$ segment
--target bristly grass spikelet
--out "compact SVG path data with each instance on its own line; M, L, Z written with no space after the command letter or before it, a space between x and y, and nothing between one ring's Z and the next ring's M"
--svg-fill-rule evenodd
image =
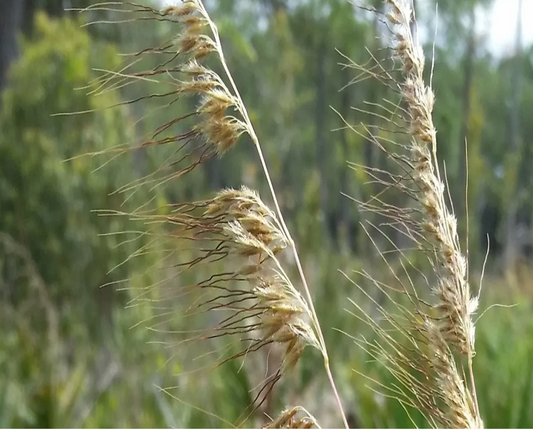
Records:
M279 417L273 420L264 427L266 429L303 429L320 428L317 423L314 417L307 412L303 407L298 406L288 408L281 413Z

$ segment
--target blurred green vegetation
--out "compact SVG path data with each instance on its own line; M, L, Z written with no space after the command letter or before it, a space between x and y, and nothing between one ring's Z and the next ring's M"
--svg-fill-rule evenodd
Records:
M251 401L250 391L258 377L251 366L242 367L232 362L208 374L194 374L185 380L176 377L198 351L190 347L170 348L153 333L135 325L151 318L151 307L127 307L132 292L162 280L166 273L150 269L157 260L157 252L127 259L147 238L129 242L128 236L107 233L133 232L138 227L121 217L102 217L95 209L124 210L124 196L113 191L143 175L166 155L155 151L127 154L100 169L102 158L76 156L123 145L186 108L176 105L147 117L156 103L147 99L139 105L105 108L143 95L132 88L96 95L83 88L102 71L119 66L118 52L131 52L160 42L175 31L165 23L82 27L84 15L57 13L56 2L34 4L31 29L19 34L19 55L10 62L0 108L0 427L214 427L234 424ZM379 53L380 23L345 0L249 1L205 1L220 28L228 61L263 145L288 224L298 244L312 287L336 377L354 427L413 427L399 403L375 393L361 375L386 383L391 377L337 328L357 337L369 330L344 309L351 310L346 298L360 300L360 295L340 273L363 268L383 274L382 264L359 225L362 218L355 203L340 193L365 200L374 190L363 173L351 171L345 162L382 164L382 156L361 137L344 129L333 107L352 123L369 121L369 116L351 107L380 101L384 91L378 83L365 81L338 91L355 77L335 48L358 63L367 58L366 46ZM433 83L437 97L435 120L452 197L461 200L464 187L464 136L469 140L469 238L472 278L479 276L489 237L491 249L484 281L482 310L495 303L518 306L491 308L478 322L475 372L485 427L533 427L533 273L528 268L532 261L533 173L529 167L533 159L533 46L522 47L510 57L495 58L465 17L475 8L485 10L490 1L448 1L440 13L444 30L437 42ZM245 140L226 157L208 164L154 195L160 202L203 199L219 188L244 184L266 192L252 147ZM325 426L336 424L335 412L318 357L307 350L295 373L277 388L272 411L277 411L287 403L305 405ZM432 34L432 5L418 12L418 22ZM148 197L142 189L127 200L125 207L139 207ZM457 206L461 229L466 232L465 207ZM54 115L79 112L85 115Z

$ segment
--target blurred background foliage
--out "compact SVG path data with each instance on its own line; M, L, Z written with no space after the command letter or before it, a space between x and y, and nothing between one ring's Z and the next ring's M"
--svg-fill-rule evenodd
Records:
M163 24L137 23L133 26L82 26L86 17L64 10L70 3L59 0L5 0L0 3L0 395L0 427L182 427L229 426L249 404L253 375L232 363L169 394L160 387L174 387L182 363L166 348L154 342L152 334L135 325L150 316L150 308L127 308L128 294L112 285L129 277L129 287L143 288L144 274L157 256L147 255L130 264L121 264L139 245L105 233L130 229L125 219L97 216L94 209L120 209L124 199L113 193L119 186L140 177L156 161L153 154L123 156L120 162L96 172L102 161L76 155L111 148L153 128L153 120L137 121L153 108L153 100L112 110L103 108L140 96L132 89L97 96L81 89L97 76L97 69L113 69L120 63L117 54L155 44L172 29ZM337 50L359 63L367 59L366 47L379 55L384 31L378 20L344 0L205 0L222 34L228 61L264 147L289 226L298 243L312 286L340 389L353 427L412 427L412 423L397 402L374 393L361 373L385 383L391 377L335 327L354 336L365 332L365 326L349 314L348 296L357 301L358 293L336 269L380 271L383 265L361 228L357 205L340 193L367 200L373 190L364 174L349 170L346 161L380 166L382 155L362 138L343 128L333 107L352 124L373 119L351 107L379 101L384 93L378 82L366 81L339 91L354 77ZM478 323L476 368L481 410L487 427L533 427L533 272L530 268L533 256L533 120L533 46L522 46L518 25L515 50L497 57L485 45L486 30L475 23L491 5L491 0L441 1L433 83L437 97L435 112L441 155L463 234L469 233L472 284L477 287L488 241L491 249L484 277L483 309L496 302L517 307L490 309ZM252 148L245 143L232 150L231 156L212 162L156 195L162 202L204 198L222 187L244 184L265 191ZM306 352L296 374L278 388L270 414L287 403L304 405L325 424L334 423L334 408L316 356ZM433 34L435 0L416 3L420 32ZM464 205L465 163L469 163L469 206ZM139 191L128 203L139 206L146 197ZM91 112L85 115L53 116L65 112ZM71 3L78 8L95 3L81 0ZM369 6L381 8L381 1L371 0ZM468 138L468 160L464 152L464 138ZM427 42L428 59L434 48Z

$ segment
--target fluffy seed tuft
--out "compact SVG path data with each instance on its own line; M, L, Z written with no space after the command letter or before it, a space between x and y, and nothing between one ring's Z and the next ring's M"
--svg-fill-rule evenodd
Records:
M278 418L274 420L267 424L264 428L267 429L310 429L317 426L315 418L308 413L304 408L298 406L296 407L288 408L283 411ZM297 418L298 414L305 415L301 418Z

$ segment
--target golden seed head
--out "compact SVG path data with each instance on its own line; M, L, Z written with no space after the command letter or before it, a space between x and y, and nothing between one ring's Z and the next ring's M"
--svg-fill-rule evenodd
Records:
M216 50L216 46L212 39L208 36L200 33L196 31L187 31L180 35L176 42L176 44L180 53L193 55L193 57L198 58L198 51L206 54L212 52Z
M195 60L194 59L184 64L181 68L181 72L190 74L195 75L206 75L213 74L213 72L207 68L200 64Z
M232 117L209 117L199 124L196 128L206 139L207 142L214 145L218 154L222 154L233 147L239 138L246 130L245 124L241 121Z
M262 270L260 269L262 269L260 264L251 264L243 266L239 269L238 274L247 277L254 275L255 275Z
M194 58L197 59L201 59L205 57L216 50L216 47L212 41L201 41L197 46L195 50L191 53Z
M197 110L199 113L212 116L218 119L223 116L225 112L230 106L235 105L235 101L233 97L224 90L218 88L208 91L206 91L200 105Z
M386 16L390 23L391 22L393 24L402 24L401 17L398 16L398 14L392 12L388 12Z
M317 425L316 420L303 408L298 406L296 407L288 408L283 411L278 418L272 421L263 428L267 429L309 429ZM305 414L305 416L301 418L296 418L298 414Z
M194 17L188 17L182 20L185 26L185 32L189 34L196 34L200 35L204 29L207 25L207 21L201 18L193 16Z
M168 6L161 11L164 16L170 15L178 17L184 17L192 14L198 10L198 5L195 1L191 0L187 0L180 5Z
M297 363L301 357L305 348L306 344L300 337L295 336L291 342L289 342L283 358L283 368L285 371L294 368Z
M181 18L180 21L181 22L186 26L189 31L198 31L209 24L207 22L204 18L197 16L193 15L189 15Z
M288 370L296 364L304 350L305 346L309 345L319 348L319 343L313 330L307 320L309 318L310 312L304 300L287 278L277 273L275 276L259 277L256 281L253 293L258 298L258 303L264 312L260 318L260 325L264 342L272 342L284 345L283 370Z
M248 257L262 254L263 253L267 254L268 250L263 244L247 232L239 222L235 221L230 221L223 229L225 233L237 254Z
M217 81L212 80L210 76L205 76L201 75L193 80L187 82L183 82L180 86L180 91L184 93L199 94L197 93L203 94L208 92L214 89L219 85Z
M219 192L215 198L211 200L204 213L206 216L218 218L219 222L228 224L223 228L227 235L238 244L244 254L251 255L264 254L264 257L268 257L287 246L288 241L279 226L275 215L260 199L257 193L243 186L241 190L227 189Z
M185 32L179 36L176 42L179 52L184 53L189 53L196 47L198 43L200 38L200 34Z
M428 335L429 346L431 352L430 356L431 364L435 368L435 373L441 392L439 397L444 403L449 412L448 417L455 428L481 428L482 424L481 420L475 412L472 399L458 371L452 354L447 344L447 340L443 336L440 328L430 321L426 320L424 327Z

